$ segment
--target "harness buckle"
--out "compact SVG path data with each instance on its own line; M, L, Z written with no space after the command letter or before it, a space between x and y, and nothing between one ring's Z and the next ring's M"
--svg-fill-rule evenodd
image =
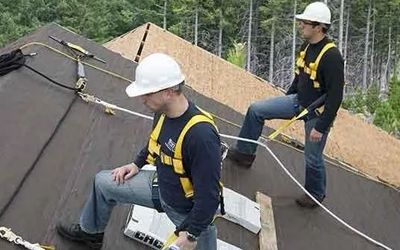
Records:
M226 158L229 148L229 146L226 142L222 141L221 142L221 161L222 161Z
M80 91L84 90L86 86L87 80L86 78L80 77L77 81L75 85L76 88Z

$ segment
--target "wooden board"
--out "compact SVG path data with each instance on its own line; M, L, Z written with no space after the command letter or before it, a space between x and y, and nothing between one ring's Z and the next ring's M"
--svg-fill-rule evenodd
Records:
M260 204L261 222L261 230L259 233L259 238L260 250L278 250L277 243L276 232L274 218L273 209L272 205L271 198L259 192L256 192L256 201Z

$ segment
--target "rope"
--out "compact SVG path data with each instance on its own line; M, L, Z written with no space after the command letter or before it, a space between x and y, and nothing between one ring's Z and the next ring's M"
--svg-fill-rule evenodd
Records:
M258 141L248 139L224 134L220 134L221 137L239 140L252 143L255 143L265 148L273 157L277 161L279 165L288 176L315 202L321 207L330 215L339 222L352 231L376 245L381 247L385 249L392 250L382 243L373 239L350 225L337 216L323 205L308 192L290 173L276 156L270 149L267 145ZM115 109L150 120L153 120L153 118L149 116L136 112L123 108L117 106L103 101L99 98L78 92L78 93L83 100L96 103L104 106L108 109ZM50 46L46 44L38 42L33 42L25 44L21 48L21 49L25 48L29 46L36 45L43 46L72 60L76 61L78 60L66 54L61 51ZM82 62L83 64L107 74L108 74L126 81L128 82L132 82L131 80L113 72L109 71L88 63ZM235 126L240 127L240 126L216 115L211 113L214 117L227 123ZM46 144L39 155L33 166L27 174L29 174L33 168L43 151L54 134L54 132L50 139ZM20 184L16 191L13 195L11 201L18 192L23 182L27 178L24 176L23 180ZM11 202L8 202L4 208L0 211L0 218L4 212ZM269 141L274 138L277 134L274 134L274 137L269 138L261 137L267 141ZM67 114L72 105L75 99L74 99L64 116ZM41 74L40 75L53 82L54 81L50 79ZM69 87L65 86L59 85L63 87ZM290 125L292 123L285 123L288 124ZM57 126L56 130L61 122Z
M61 87L71 90L76 91L80 91L80 89L78 88L71 87L64 84L58 82L50 78L42 73L31 67L25 64L23 64L21 65L27 68L41 76L53 83Z
M391 248L376 240L363 233L350 225L336 215L323 205L315 198L303 187L299 181L297 181L275 154L271 150L267 145L258 141L225 134L220 134L220 136L224 138L233 139L253 143L259 145L267 150L276 161L281 168L290 178L293 182L303 190L305 194L306 194L317 204L331 216L335 219L340 223L355 233L376 245L383 248L387 250L392 250ZM83 100L96 103L104 106L109 108L111 106L116 109L126 112L130 114L137 115L146 119L153 120L153 117L148 116L143 114L119 107L115 105L105 102L96 97L91 96L96 99L90 99ZM271 140L265 139L269 142Z
M71 109L73 104L77 98L76 94L75 96L69 105L66 111L63 115L60 120L57 124L54 130L40 151L38 155L35 160L29 168L17 186L15 190L6 204L1 208L0 213L0 218L2 217L17 195L21 189L25 181L29 176L35 167L47 147L50 143L60 127L62 122L64 121L67 115Z
M39 42L30 42L20 47L21 50L30 46L34 46L34 45L46 47L47 48L58 54L62 55L74 61L77 61L77 59L55 48L43 43ZM86 62L82 62L82 64L83 64L97 70L120 79L126 81L130 83L133 81L116 73L99 67Z

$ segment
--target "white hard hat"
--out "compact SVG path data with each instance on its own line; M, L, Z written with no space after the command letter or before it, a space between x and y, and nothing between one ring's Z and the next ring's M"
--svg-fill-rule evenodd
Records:
M305 20L322 23L325 24L331 24L331 14L330 10L326 4L322 2L315 2L310 4L305 8L304 13L296 15L296 19Z
M135 76L135 81L130 84L126 89L126 92L129 97L134 97L148 94L157 92L177 85L183 82L185 78L181 71L180 67L176 61L171 57L165 54L161 53L155 53L146 57L141 61L136 69Z

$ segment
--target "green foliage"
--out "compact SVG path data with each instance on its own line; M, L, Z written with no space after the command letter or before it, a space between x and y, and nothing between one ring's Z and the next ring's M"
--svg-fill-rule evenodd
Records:
M342 107L356 113L364 113L365 109L365 97L361 89L358 89L344 99L342 103Z
M219 39L221 33L222 45L222 56L240 67L244 67L246 51L243 44L248 38L249 0L148 0L144 1L132 0L0 0L0 47L50 22L55 22L75 32L101 43L127 32L147 22L152 22L162 27L164 18L164 4L167 3L166 16L168 30L190 42L194 42L195 32L195 14L198 14L198 31L197 38L199 46L213 53L219 52ZM347 38L346 82L356 89L361 79L368 6L372 2L372 15L375 21L374 54L374 68L369 65L368 79L382 79L381 68L387 66L387 75L396 74L400 69L399 63L400 59L400 23L397 16L400 11L400 0L371 1L367 0L345 0L344 16L349 15L349 34ZM264 78L268 77L270 48L274 48L274 74L284 86L292 71L293 12L300 13L304 10L305 6L315 0L298 1L294 11L294 0L271 0L267 1L253 0L253 9L251 51L254 62L253 72ZM359 113L375 116L374 122L388 131L396 133L400 116L400 80L392 80L387 100L383 103L379 98L378 87L373 84L367 91L358 89L348 95L343 103L343 107ZM328 35L334 39L338 38L340 1L332 0L327 2L332 12L332 25ZM389 42L392 48L391 61L387 60ZM297 35L296 43L299 47L303 40ZM274 37L274 46L270 45L272 33ZM372 33L372 23L369 31ZM389 26L391 31L389 40Z
M398 136L400 136L400 80L392 79L390 86L389 92L388 99L380 104L377 109L375 115L374 124L381 127L385 130Z
M400 135L400 80L393 79L390 84L389 94L387 100L380 100L378 87L375 85L369 88L367 92L363 93L360 89L356 90L353 94L347 97L342 103L342 107L356 113L364 113L374 114L374 118L373 123L378 126L387 131L396 135Z
M376 111L374 120L374 124L389 132L393 133L398 134L400 130L400 118L398 113L391 105L388 101L383 101L378 107Z
M233 48L229 49L227 57L227 60L233 64L238 66L242 68L244 68L246 60L246 56L245 45L242 43L236 43L236 41L233 45Z
M372 85L367 91L365 98L365 101L366 111L372 114L376 111L377 108L380 103L379 94L379 90L377 85Z

